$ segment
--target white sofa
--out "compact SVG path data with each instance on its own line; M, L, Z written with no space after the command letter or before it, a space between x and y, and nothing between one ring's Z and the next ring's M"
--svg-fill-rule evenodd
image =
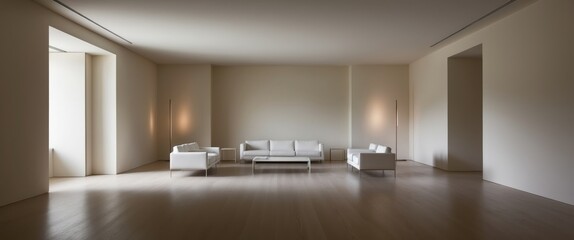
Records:
M374 153L378 145L373 143L370 143L368 149L350 149L352 148L347 149L347 160L352 159L352 156L361 153Z
M384 170L393 170L396 178L396 155L391 152L391 148L382 145L370 144L369 149L348 149L348 156L347 163L349 167L350 165L352 170L354 168L359 170L359 174L363 170Z
M308 157L313 161L323 161L324 159L323 144L316 140L251 140L240 144L240 160L251 160L255 157L296 157Z
M217 165L220 161L220 147L199 147L197 143L193 142L195 143L190 143L173 146L173 150L170 154L170 178L171 176L172 170L205 170L205 175L207 177L208 169Z

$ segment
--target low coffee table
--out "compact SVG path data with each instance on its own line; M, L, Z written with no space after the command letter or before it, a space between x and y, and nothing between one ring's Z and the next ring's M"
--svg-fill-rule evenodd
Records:
M308 171L310 174L311 170L311 161L309 157L254 157L252 161L252 174L254 174L255 166L257 162L261 163L261 162L265 163L282 162L306 162L308 166Z

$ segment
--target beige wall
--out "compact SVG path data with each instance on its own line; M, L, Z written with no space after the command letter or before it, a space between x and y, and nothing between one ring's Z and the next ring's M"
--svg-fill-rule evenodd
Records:
M574 69L571 65L571 56L574 56L574 29L571 25L574 20L574 2L567 0L540 0L524 9L459 40L445 46L411 64L410 69L413 95L414 160L436 166L443 166L433 161L434 153L445 153L447 138L447 58L479 44L483 45L483 179L568 203L574 204L574 189L570 185L574 180L574 176L571 172L574 167L574 151L571 146L574 141L574 112L572 107L574 103Z
M211 65L160 65L158 69L158 96L157 100L158 110L158 143L158 159L163 160L169 160L169 154L171 150L169 135L170 131L169 114L169 100L172 99L172 145L180 144L190 142L198 142L202 147L211 145L212 132L211 127Z
M448 168L447 156L448 148L447 136L448 132L447 119L447 64L447 55L432 54L416 61L410 65L410 82L412 94L410 94L411 100L412 116L413 146L413 160L429 165L444 169Z
M155 118L157 110L156 100L157 98L157 66L148 60L130 51L122 51L116 54L118 80L117 81L117 172L124 172L139 166L156 161L157 150L156 127Z
M48 25L42 21L46 12L29 1L8 0L2 2L0 9L0 27L2 34L0 41L3 56L0 60L0 109L2 116L0 120L1 131L0 138L0 206L47 192L48 188L48 54L47 46L48 40Z
M398 159L410 159L409 146L409 74L408 65L377 65L373 66L352 66L350 71L351 113L351 145L355 148L367 148L370 142L385 145L391 147L396 153L396 138L395 140L396 125L395 100L398 100L398 113L399 117L398 138Z
M240 143L246 140L269 139L316 139L325 144L326 153L332 147L346 147L348 142L348 73L347 67L319 67L275 66L240 66L236 67L213 67L213 89L212 136L214 145L224 147L238 147Z
M92 90L93 96L92 101L93 105L92 112L93 119L92 130L92 142L93 146L92 159L92 174L113 174L117 173L117 111L117 98L116 94L117 90L116 84L117 80L116 75L116 55L99 55L92 57Z
M117 138L118 142L117 148L123 152L118 152L118 172L156 160L155 138L150 126L155 109L155 64L108 40L69 21L31 1L4 0L0 9L0 26L3 31L0 46L6 46L0 65L2 84L0 88L0 100L2 116L11 116L0 118L0 124L3 128L0 139L0 205L6 204L47 192L48 187L48 26L50 25L101 48L116 54L118 66L117 72L118 122ZM139 84L145 86L133 86Z

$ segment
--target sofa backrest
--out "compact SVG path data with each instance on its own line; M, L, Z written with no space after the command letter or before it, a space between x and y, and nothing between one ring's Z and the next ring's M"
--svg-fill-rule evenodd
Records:
M386 146L380 145L378 145L375 152L378 153L391 153L391 148Z
M269 140L253 140L251 141L246 141L246 150L269 150Z
M187 143L179 145L174 146L174 151L179 152L190 152L195 150L199 150L200 149L198 144L195 142L191 143Z
M294 151L294 145L292 140L270 140L269 145L270 143L270 150L273 151Z
M319 142L316 140L296 140L295 143L295 151L320 151L320 149Z
M195 142L187 144L190 151L197 150L199 150L200 149L198 144Z

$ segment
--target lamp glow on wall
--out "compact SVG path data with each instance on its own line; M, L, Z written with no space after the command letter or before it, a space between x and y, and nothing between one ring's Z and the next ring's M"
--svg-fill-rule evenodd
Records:
M171 152L171 150L174 145L174 127L177 134L176 141L182 141L181 136L190 136L191 132L193 128L192 114L193 110L191 108L188 104L179 104L176 106L172 100L173 99L169 99L169 143L170 147L169 152Z
M368 110L368 118L367 116L369 130L377 133L377 134L381 132L384 128L385 122L385 116L384 112L385 112L382 102L380 99L372 99L372 100L367 108Z
M188 134L188 136L191 132L192 126L192 116L191 111L192 113L191 107L187 104L179 104L179 105L176 109L176 132L182 134Z

